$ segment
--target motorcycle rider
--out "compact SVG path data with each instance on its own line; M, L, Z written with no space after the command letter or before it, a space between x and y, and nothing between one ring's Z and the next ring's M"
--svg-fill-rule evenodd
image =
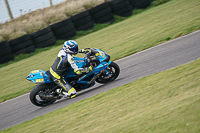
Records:
M64 95L72 98L76 96L76 92L75 88L70 85L64 78L63 76L64 76L70 66L73 68L75 73L79 75L80 74L84 73L88 73L88 72L92 71L92 64L91 66L87 66L83 68L78 68L72 55L75 55L79 53L79 52L83 52L85 50L79 50L78 48L78 44L73 40L67 40L69 41L65 41L63 47L59 52L53 64L50 68L50 72L52 76L53 81L63 89L58 89L57 92L59 94L64 94Z

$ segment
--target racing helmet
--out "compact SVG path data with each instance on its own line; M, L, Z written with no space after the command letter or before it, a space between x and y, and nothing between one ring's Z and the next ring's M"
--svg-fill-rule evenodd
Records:
M72 40L67 40L69 41L65 41L63 47L63 48L66 53L73 54L77 54L79 52L78 47L78 45L76 41Z

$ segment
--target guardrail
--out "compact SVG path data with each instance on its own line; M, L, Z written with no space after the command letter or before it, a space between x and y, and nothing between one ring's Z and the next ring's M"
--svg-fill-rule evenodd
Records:
M111 0L111 1L103 3L97 6L90 9L77 14L66 19L51 25L45 28L31 34L27 34L13 40L0 42L0 64L13 60L15 55L34 52L36 48L42 48L54 45L58 39L70 39L76 35L76 31L83 31L92 29L94 25L94 23L113 23L114 19L113 15L115 14L119 16L126 17L127 17L131 16L134 9L137 8L137 9L146 8L151 4L151 0Z

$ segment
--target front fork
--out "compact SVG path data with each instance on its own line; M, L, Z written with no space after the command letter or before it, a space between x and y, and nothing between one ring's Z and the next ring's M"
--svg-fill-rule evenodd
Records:
M112 63L111 62L110 60L107 65L108 65L104 72L102 73L105 74L107 76L111 75L109 74L111 73L107 70L108 66Z
M103 72L106 76L110 75L110 74L107 69Z

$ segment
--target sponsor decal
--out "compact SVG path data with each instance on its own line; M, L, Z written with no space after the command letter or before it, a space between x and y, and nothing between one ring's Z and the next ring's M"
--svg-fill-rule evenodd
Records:
M100 73L99 73L89 82L86 84L92 84L90 83L94 82L94 79L95 81L97 77L98 78L102 73L103 72L106 70L104 69L105 70L101 70Z

